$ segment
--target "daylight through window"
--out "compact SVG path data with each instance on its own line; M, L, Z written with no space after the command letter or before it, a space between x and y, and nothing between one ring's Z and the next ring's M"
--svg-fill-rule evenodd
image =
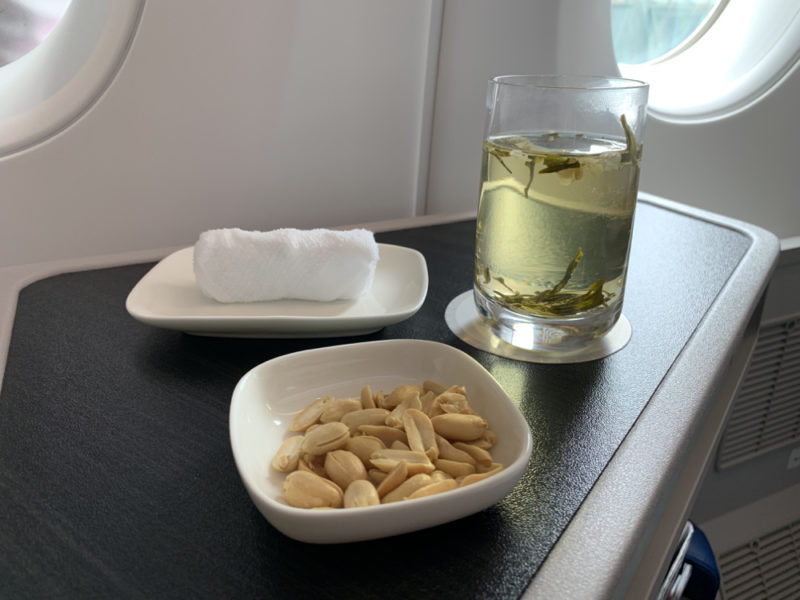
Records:
M690 44L705 31L705 26L721 7L722 0L611 0L611 16L613 44L618 62L624 64L640 64L667 57L674 52Z
M49 34L61 18L69 5L70 0L0 0L0 67L16 60L29 52L41 43Z

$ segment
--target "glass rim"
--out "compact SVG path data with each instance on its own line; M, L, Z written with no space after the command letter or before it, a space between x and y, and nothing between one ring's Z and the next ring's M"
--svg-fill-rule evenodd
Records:
M614 76L546 74L513 74L490 77L490 83L526 88L554 89L592 91L626 90L649 88L649 83L639 80Z

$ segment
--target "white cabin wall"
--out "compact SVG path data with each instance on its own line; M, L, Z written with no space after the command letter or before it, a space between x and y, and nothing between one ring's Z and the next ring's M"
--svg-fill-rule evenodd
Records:
M428 180L427 213L434 214L473 211L477 206L486 91L488 79L497 75L517 73L553 72L556 66L558 3L526 0L447 0L444 6Z
M148 1L130 52L110 88L82 119L46 142L0 160L0 177L3 187L0 227L0 266L190 244L202 230L217 227L268 228L328 226L411 216L419 203L420 146L430 133L424 130L431 27L438 37L439 2L344 0L276 0L268 2Z
M83 117L49 141L0 159L3 192L0 209L0 266L191 244L201 230L217 227L265 228L330 226L411 216L475 210L487 79L496 74L540 72L617 73L610 42L609 5L593 0L554 2L521 0L337 1L314 0L222 3L208 0L148 1L130 52L110 87ZM784 238L800 235L800 199L793 183L796 167L791 143L800 133L795 107L800 89L800 72L793 73L770 96L740 115L705 125L676 125L651 119L646 133L641 190L761 225Z
M772 232L784 241L800 235L800 189L798 185L797 141L800 137L800 120L797 113L800 102L800 71L796 71L765 98L744 112L719 121L701 124L674 124L652 119L647 126L640 188L648 192L758 225Z
M583 0L566 0L558 3L556 73L567 74L609 76L620 75L615 56L611 35L611 1Z

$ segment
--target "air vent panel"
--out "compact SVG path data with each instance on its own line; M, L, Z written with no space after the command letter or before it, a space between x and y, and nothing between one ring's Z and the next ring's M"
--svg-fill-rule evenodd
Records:
M730 418L720 446L717 468L723 469L788 445L800 443L800 319L795 318L787 321L762 327L750 365L734 401Z
M753 600L757 599L780 600L795 600L800 597L800 520L779 530L754 540L721 556L718 562L721 578L721 593L723 600Z

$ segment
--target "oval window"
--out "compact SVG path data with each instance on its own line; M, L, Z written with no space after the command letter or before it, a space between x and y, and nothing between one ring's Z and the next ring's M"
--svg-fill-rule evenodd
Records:
M0 0L0 67L10 63L25 55L38 45L47 37L64 14L71 0Z
M624 64L640 64L666 58L687 47L705 31L724 4L726 0L611 0L612 41L617 61Z
M794 71L800 58L800 0L745 0L736 2L704 0L611 0L613 42L620 72L625 77L647 81L650 85L649 114L665 121L689 123L719 120L745 110L765 97ZM637 9L640 15L637 22L632 15Z
M45 141L66 128L91 109L111 83L124 62L137 30L145 0L72 0L66 4L63 16L40 43L22 56L0 68L0 158L19 152ZM0 0L0 7L15 3L10 0Z

